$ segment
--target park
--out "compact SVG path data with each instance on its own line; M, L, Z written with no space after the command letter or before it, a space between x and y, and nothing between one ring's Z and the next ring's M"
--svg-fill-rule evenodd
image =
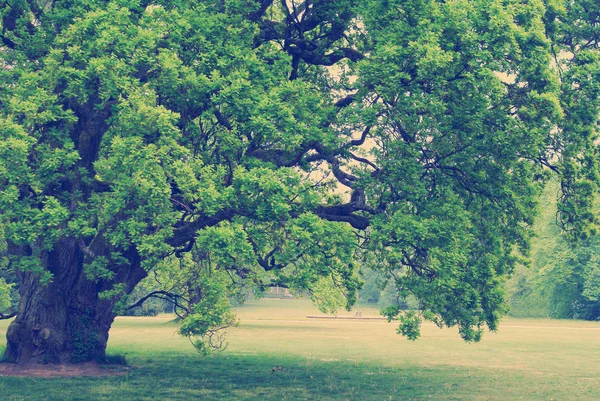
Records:
M308 300L266 298L252 301L238 309L240 326L228 332L228 349L206 358L199 355L185 338L176 335L177 325L172 322L173 315L161 315L157 317L119 317L112 328L107 354L127 358L127 371L118 365L109 366L104 373L95 377L0 377L0 389L5 400L240 400L405 400L428 399L463 400L595 400L600 390L598 359L600 346L600 323L593 322L539 319L506 319L495 334L489 333L481 343L467 344L451 329L440 330L432 324L423 326L422 336L416 343L399 338L390 324L379 320L319 320L305 318L310 314L321 314ZM379 316L376 308L366 307L362 309L363 316ZM349 312L339 316L355 316ZM7 328L2 324L0 334Z
M0 392L8 399L588 399L600 397L596 368L600 306L600 2L589 0L0 0L0 336Z

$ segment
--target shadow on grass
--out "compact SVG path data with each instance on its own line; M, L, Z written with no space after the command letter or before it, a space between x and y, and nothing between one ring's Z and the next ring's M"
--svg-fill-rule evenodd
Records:
M110 377L44 379L0 377L0 392L3 400L226 400L400 400L423 399L547 399L556 397L555 391L545 381L534 383L520 372L483 372L453 367L425 367L421 366L389 367L341 361L324 361L302 358L281 358L264 355L249 355L223 354L202 358L187 354L156 353L128 357L132 369L124 376ZM591 392L589 398L583 393L577 399L594 399ZM522 392L529 387L530 393Z
M101 362L101 364L108 365L127 366L128 362L125 355L117 354L107 354Z

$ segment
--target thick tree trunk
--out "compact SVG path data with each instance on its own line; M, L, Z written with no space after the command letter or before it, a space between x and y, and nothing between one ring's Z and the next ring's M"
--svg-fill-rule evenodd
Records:
M49 284L41 284L39 274L28 272L19 272L20 302L16 319L10 325L7 332L7 346L4 356L6 360L21 363L74 363L90 361L100 361L104 360L109 330L116 315L113 309L117 299L100 299L99 293L112 287L116 281L126 284L126 291L130 291L146 274L139 266L130 266L126 271L118 272L115 278L109 283L92 281L87 278L84 271L85 258L75 239L65 239L57 242L54 250L45 254L41 262L54 276Z
M92 306L79 302L79 296L74 294L67 296L49 287L58 287L54 284L44 287L37 283L30 283L23 292L29 293L21 302L20 312L10 325L7 332L7 347L4 355L6 360L21 363L62 363L81 362L94 360L99 361L103 360L108 339L108 332L114 319L114 314L111 307L102 305ZM88 298L90 294L85 294L80 291L83 298ZM21 307L26 304L26 308ZM98 302L102 304L107 302Z

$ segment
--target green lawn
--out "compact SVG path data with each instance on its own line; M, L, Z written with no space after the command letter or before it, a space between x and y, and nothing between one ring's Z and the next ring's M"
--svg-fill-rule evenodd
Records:
M600 400L600 323L547 320L506 319L497 333L487 333L480 344L465 344L453 329L440 330L432 325L424 325L421 339L413 343L395 334L395 327L382 321L319 320L306 319L307 314L320 314L307 301L264 299L252 302L238 309L241 325L228 333L229 347L225 352L206 358L198 356L188 342L175 334L176 328L168 316L155 318L118 318L111 333L108 353L125 355L132 368L126 376L61 379L39 379L0 377L0 399L5 400L370 400L444 399L457 400ZM2 322L0 326L0 348L4 347L4 332L8 323ZM375 309L363 308L363 316L378 314ZM284 367L283 371L271 372L273 366Z

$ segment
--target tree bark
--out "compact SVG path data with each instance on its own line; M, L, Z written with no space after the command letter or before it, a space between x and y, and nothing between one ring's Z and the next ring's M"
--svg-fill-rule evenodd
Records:
M113 310L118 298L104 299L99 297L100 292L112 288L116 281L126 284L126 292L130 292L146 274L136 261L125 270L117 273L114 279L109 282L88 280L84 271L85 256L74 238L59 240L52 251L43 253L41 264L53 274L52 282L41 284L39 275L31 272L18 272L19 280L20 301L16 318L9 326L7 332L7 346L4 356L5 360L20 363L75 363L104 360L110 328L116 315Z

